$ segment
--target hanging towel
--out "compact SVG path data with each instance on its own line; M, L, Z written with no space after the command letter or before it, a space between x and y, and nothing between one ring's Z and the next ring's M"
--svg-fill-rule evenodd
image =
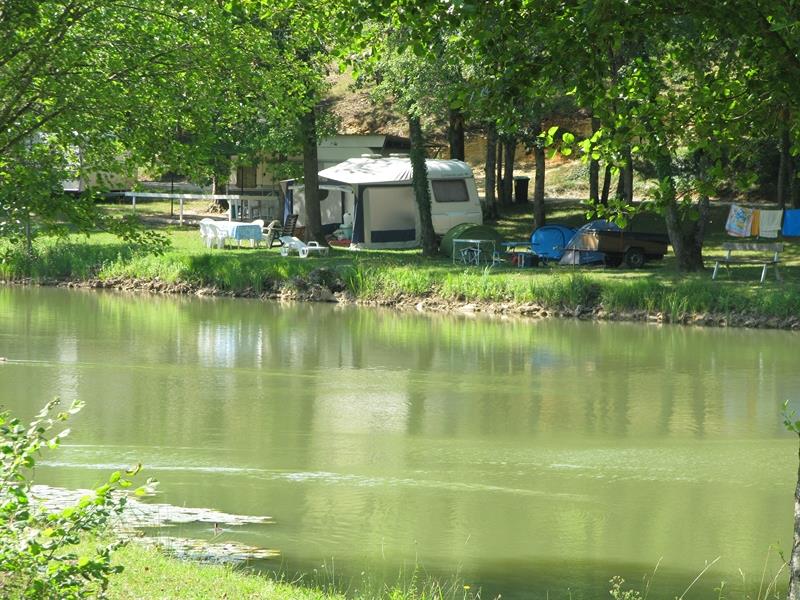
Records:
M783 210L760 210L760 229L758 235L767 238L777 238L780 231L783 214Z
M783 236L792 237L800 237L800 209L792 209L784 211L784 219L782 232Z
M760 228L760 223L761 213L760 209L754 209L751 224L751 231L750 235L755 236L759 236Z
M728 218L726 224L726 230L730 235L738 237L747 237L751 235L751 230L753 214L753 210L748 208L741 207L733 203L730 209Z

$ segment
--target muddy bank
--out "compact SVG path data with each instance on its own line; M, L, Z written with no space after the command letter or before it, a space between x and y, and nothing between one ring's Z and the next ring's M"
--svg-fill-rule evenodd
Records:
M439 297L434 293L423 296L400 295L366 299L354 297L347 289L344 282L335 271L323 267L309 273L306 277L268 283L262 291L249 288L233 291L186 282L168 282L157 279L111 278L107 279L91 278L84 280L60 280L56 279L1 281L5 285L38 285L88 289L107 289L120 291L219 297L236 297L277 301L322 302L391 308L407 311L526 318L532 319L553 318L566 318L584 320L693 325L697 326L800 330L800 315L782 318L743 312L719 313L686 313L674 314L641 310L607 310L601 303L571 307L554 307L531 303L471 301Z

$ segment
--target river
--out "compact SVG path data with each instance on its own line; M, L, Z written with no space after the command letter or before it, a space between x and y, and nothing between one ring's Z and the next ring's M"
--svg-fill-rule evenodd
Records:
M328 305L284 305L245 300L184 298L54 289L0 287L0 381L0 403L26 419L52 396L86 401L66 445L49 456L37 473L37 482L73 488L92 486L121 465L143 462L145 475L160 480L159 502L271 517L275 522L222 532L225 538L277 550L281 556L261 566L288 574L304 572L355 591L366 579L391 582L415 569L433 576L453 576L488 598L607 598L610 577L619 574L637 585L656 568L649 599L679 596L706 564L720 557L687 597L706 598L722 581L740 597L742 587L756 593L766 564L767 579L778 570L777 550L789 551L797 441L783 430L780 413L783 400L799 400L798 335L791 332L711 329L548 320L530 321L423 315ZM207 525L178 528L183 535L213 536Z

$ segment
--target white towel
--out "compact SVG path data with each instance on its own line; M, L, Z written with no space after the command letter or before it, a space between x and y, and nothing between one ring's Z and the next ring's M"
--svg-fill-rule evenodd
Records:
M759 236L767 238L777 238L780 231L783 214L783 210L760 210L760 225Z

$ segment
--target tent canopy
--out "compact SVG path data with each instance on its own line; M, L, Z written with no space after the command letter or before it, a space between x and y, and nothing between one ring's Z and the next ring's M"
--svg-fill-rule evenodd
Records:
M565 265L602 264L605 259L605 253L597 251L591 251L592 246L587 243L587 238L583 237L590 234L594 231L619 231L621 230L615 223L600 219L589 222L578 229L568 243L563 255L560 260L560 264Z
M391 183L410 182L412 178L412 168L410 158L399 157L377 158L351 158L339 164L320 171L319 176L325 179L353 185L372 183ZM426 164L429 180L473 178L473 174L469 166L465 162L451 160L427 159Z
M568 244L574 235L576 230L560 225L545 225L536 229L531 236L531 248L536 255L546 260L560 260Z

